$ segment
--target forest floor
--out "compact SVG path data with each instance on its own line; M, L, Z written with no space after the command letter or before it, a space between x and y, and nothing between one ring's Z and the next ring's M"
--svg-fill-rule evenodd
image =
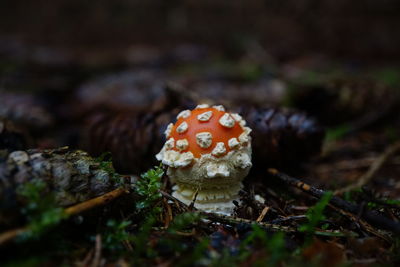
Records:
M68 53L47 48L15 46L0 65L0 250L2 266L130 266L233 266L265 265L272 266L396 266L400 263L400 171L399 67L386 65L372 66L358 66L314 56L283 63L274 61L258 46L249 45L229 54L193 45L182 45L170 50L148 46L133 47L121 58L121 51L117 51L119 61L113 60L113 51L95 53L83 58L79 53ZM166 167L158 164L154 156L162 147L166 125L183 109L192 108L200 103L223 104L227 109L242 113L252 128L254 165L246 179L234 215L228 216L203 212L182 203L172 196L172 185L166 173Z

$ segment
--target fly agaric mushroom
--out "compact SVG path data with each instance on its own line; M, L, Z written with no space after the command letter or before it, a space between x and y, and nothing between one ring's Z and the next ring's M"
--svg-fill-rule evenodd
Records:
M233 201L239 199L238 193L242 186L242 181L249 171L252 165L251 160L251 147L250 128L246 127L246 123L239 114L225 112L224 106L216 106L210 107L204 104L197 106L193 111L185 110L178 114L176 124L170 123L165 132L167 140L161 151L155 157L168 167L167 174L176 185L173 188L173 196L186 204L190 204L195 199L194 206L201 210L226 214L232 214L234 207Z

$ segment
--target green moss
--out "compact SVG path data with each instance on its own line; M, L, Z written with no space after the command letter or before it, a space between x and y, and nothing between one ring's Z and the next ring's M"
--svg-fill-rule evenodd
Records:
M308 209L306 216L308 220L308 222L300 226L299 230L308 234L309 235L313 234L315 231L315 229L320 222L326 218L323 213L331 198L332 198L333 194L332 192L328 191L322 197L318 203L314 206Z
M43 233L53 226L58 224L62 220L67 217L63 209L57 206L54 193L46 192L47 184L42 180L38 179L34 179L19 186L16 193L25 200L26 204L21 210L21 211L26 217L28 221L28 230L19 235L19 240L24 240L32 238L38 238Z
M7 267L36 267L43 266L43 262L44 262L48 259L36 256L34 257L32 257L14 260L6 263L2 266Z
M157 222L156 218L152 214L151 216L146 217L143 222L140 228L136 233L136 234L132 236L131 240L133 245L132 260L132 264L136 266L142 266L145 262L146 259L151 259L157 257L157 251L151 246L149 246L151 235L152 228Z
M138 195L142 197L142 200L137 201L136 206L137 209L140 210L152 207L155 202L161 198L161 195L159 191L161 187L161 178L164 173L163 169L160 167L156 167L152 169L141 175L141 179L135 184L134 189Z
M377 70L371 75L374 77L374 78L380 81L389 86L398 87L400 83L400 69L396 68L385 68Z
M386 201L385 199L385 203L391 205L395 205L400 206L400 200L387 199Z
M123 180L122 176L117 173L116 172L113 166L111 152L106 152L102 154L97 158L95 160L99 165L100 169L105 171L110 177L111 181L117 186L123 186Z
M186 212L175 216L169 228L168 229L169 233L175 233L176 231L180 231L184 230L191 225L192 225L196 223L202 218L201 214L194 212Z
M351 130L351 126L347 124L342 124L344 125L339 125L339 126L327 129L326 134L325 140L326 142L330 142L335 141L341 139L345 135Z
M123 220L119 222L118 223L115 219L111 219L107 221L106 225L107 227L103 235L104 244L104 248L110 251L115 251L124 249L123 245L122 244L123 241L128 241L132 240L132 236L129 235L126 228L131 225L131 221Z

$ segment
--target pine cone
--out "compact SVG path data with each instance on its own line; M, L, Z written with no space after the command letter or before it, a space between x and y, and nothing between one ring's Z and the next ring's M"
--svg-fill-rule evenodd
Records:
M83 84L77 91L74 105L78 102L81 106L80 108L85 112L88 110L93 110L99 107L114 110L121 110L140 111L152 109L152 107L157 108L166 96L165 88L166 88L164 75L162 72L146 70L140 71L127 71L100 77Z
M29 129L39 131L52 125L54 121L54 118L34 96L28 94L7 92L0 89L0 116Z
M90 117L85 131L83 147L93 155L98 156L105 152L111 152L113 159L113 163L117 171L123 173L140 173L157 164L154 156L159 152L165 140L164 132L169 122L174 121L179 109L159 113L129 112L116 114L111 112L100 112ZM279 109L258 109L252 108L242 113L248 123L249 127L253 129L253 152L255 164L263 167L267 164L275 167L279 166L296 165L319 153L321 148L324 132L320 126L312 119L308 117L303 113Z
M324 136L324 130L319 126L315 120L298 111L282 109L265 108L257 109L253 108L243 112L243 115L252 131L253 153L254 168L279 167L297 166L299 163L307 161L311 157L318 154L320 152Z
M140 173L157 164L155 157L163 145L164 139L164 132L168 124L175 119L176 114L183 109L192 108L196 105L185 93L175 88L163 86L161 95L154 99L151 87L150 77L147 75L131 80L127 76L123 75L121 80L114 81L121 86L110 90L106 93L107 97L102 96L97 99L93 103L89 101L81 111L80 116L85 115L85 119L82 123L82 141L80 146L94 156L99 156L103 153L107 152L111 152L114 166L119 173ZM144 101L138 106L133 103L117 106L117 102L112 97L113 94L123 93L121 97L126 94L132 97L137 96ZM138 87L139 80L145 83L150 88ZM127 81L136 81L138 84L127 83ZM93 87L94 98L97 94L94 86Z
M117 174L113 173L112 167L103 168L100 164L83 151L69 151L64 148L54 150L39 150L15 151L4 157L0 157L0 226L4 224L8 225L14 221L20 216L19 212L21 207L25 205L24 200L19 197L16 191L19 186L36 179L46 182L46 187L40 194L45 194L51 192L55 194L55 199L58 205L62 206L66 206L87 200L115 189L119 181L116 181Z
M293 99L294 106L316 117L325 125L334 125L359 119L372 113L382 113L382 116L378 116L377 119L381 117L399 102L399 95L397 91L376 81L367 79L344 78L335 80L325 81L321 84L315 83L315 84L299 86L294 92ZM379 109L372 108L378 106Z
M164 132L169 122L173 119L175 112L156 113L144 112L128 112L122 113L100 112L93 115L88 119L87 126L84 132L83 143L82 145L91 155L98 156L105 152L111 152L114 166L119 173L140 173L157 164L155 158L155 154L159 152L164 142Z

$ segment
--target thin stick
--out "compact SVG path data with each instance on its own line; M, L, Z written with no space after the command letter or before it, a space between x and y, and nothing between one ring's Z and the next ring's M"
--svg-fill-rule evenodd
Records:
M262 221L269 210L270 208L267 206L265 207L264 208L257 219L256 218L256 222L260 222Z
M360 218L361 218L370 224L378 228L388 230L397 234L400 234L400 223L393 221L389 219L383 214L379 212L375 211L364 210L359 206L348 202L336 196L333 196L330 201L330 204L336 207L344 210L356 215L360 214ZM289 185L295 187L312 196L317 198L321 198L326 192L322 190L309 185L295 178L282 173L275 169L268 169L268 173L274 177L279 179Z
M275 219L271 223L278 224L286 222L291 221L303 220L307 218L305 215L295 215L291 216ZM307 208L308 210L308 207Z
M389 158L400 150L400 142L395 142L397 143L392 144L386 148L384 152L374 161L366 173L359 177L356 182L349 185L341 189L336 190L334 193L335 195L350 191L354 189L359 188L368 183L376 174L381 168L384 164Z
M200 212L200 213L208 218L219 222L236 225L237 224L245 224L250 226L253 225L257 225L262 228L269 231L275 231L273 232L279 231L291 233L297 233L301 232L296 227L284 226L276 224L261 222L254 221L252 220L223 215L214 213ZM325 230L319 229L314 232L315 235L326 236L346 237L351 236L358 236L353 232L347 232L347 233L336 230Z
M66 209L65 208L65 213L69 216L81 213L85 211L101 205L105 205L111 201L128 192L125 188L119 188L112 191L98 197L89 200L70 207Z
M96 237L95 246L95 250L94 257L92 262L91 267L98 267L100 264L101 257L102 243L102 239L100 234L97 234Z
M78 204L70 207L64 210L67 217L78 214L85 211L96 207L102 205L104 205L117 198L123 194L128 193L127 189L119 188L100 196ZM13 239L20 234L29 230L28 226L24 227L18 228L4 232L0 234L0 245L2 245L9 241Z
M168 228L170 223L173 219L172 211L171 207L165 198L163 198L163 202L164 206L166 209L165 214L164 227L167 228Z
M259 222L247 219L230 216L214 213L203 212L199 212L200 214L205 216L209 219L219 222L223 222L223 223L236 225L237 224L244 224L251 225L255 224L267 230L274 231L295 232L299 232L296 228L287 226L283 226L275 224L267 223L263 222Z
M83 260L76 263L76 266L79 267L86 267L88 266L91 259L93 255L94 251L93 247L92 249L88 250L90 251L88 252Z
M28 229L25 227L20 227L22 228L18 228L7 231L0 234L0 245L1 245L14 238L18 235L26 231Z
M365 221L358 218L354 215L349 212L346 211L338 208L332 205L328 206L333 209L347 218L353 222L359 224L362 229L379 238L380 238L389 244L393 243L392 242L391 238L387 235L381 232L380 232Z

